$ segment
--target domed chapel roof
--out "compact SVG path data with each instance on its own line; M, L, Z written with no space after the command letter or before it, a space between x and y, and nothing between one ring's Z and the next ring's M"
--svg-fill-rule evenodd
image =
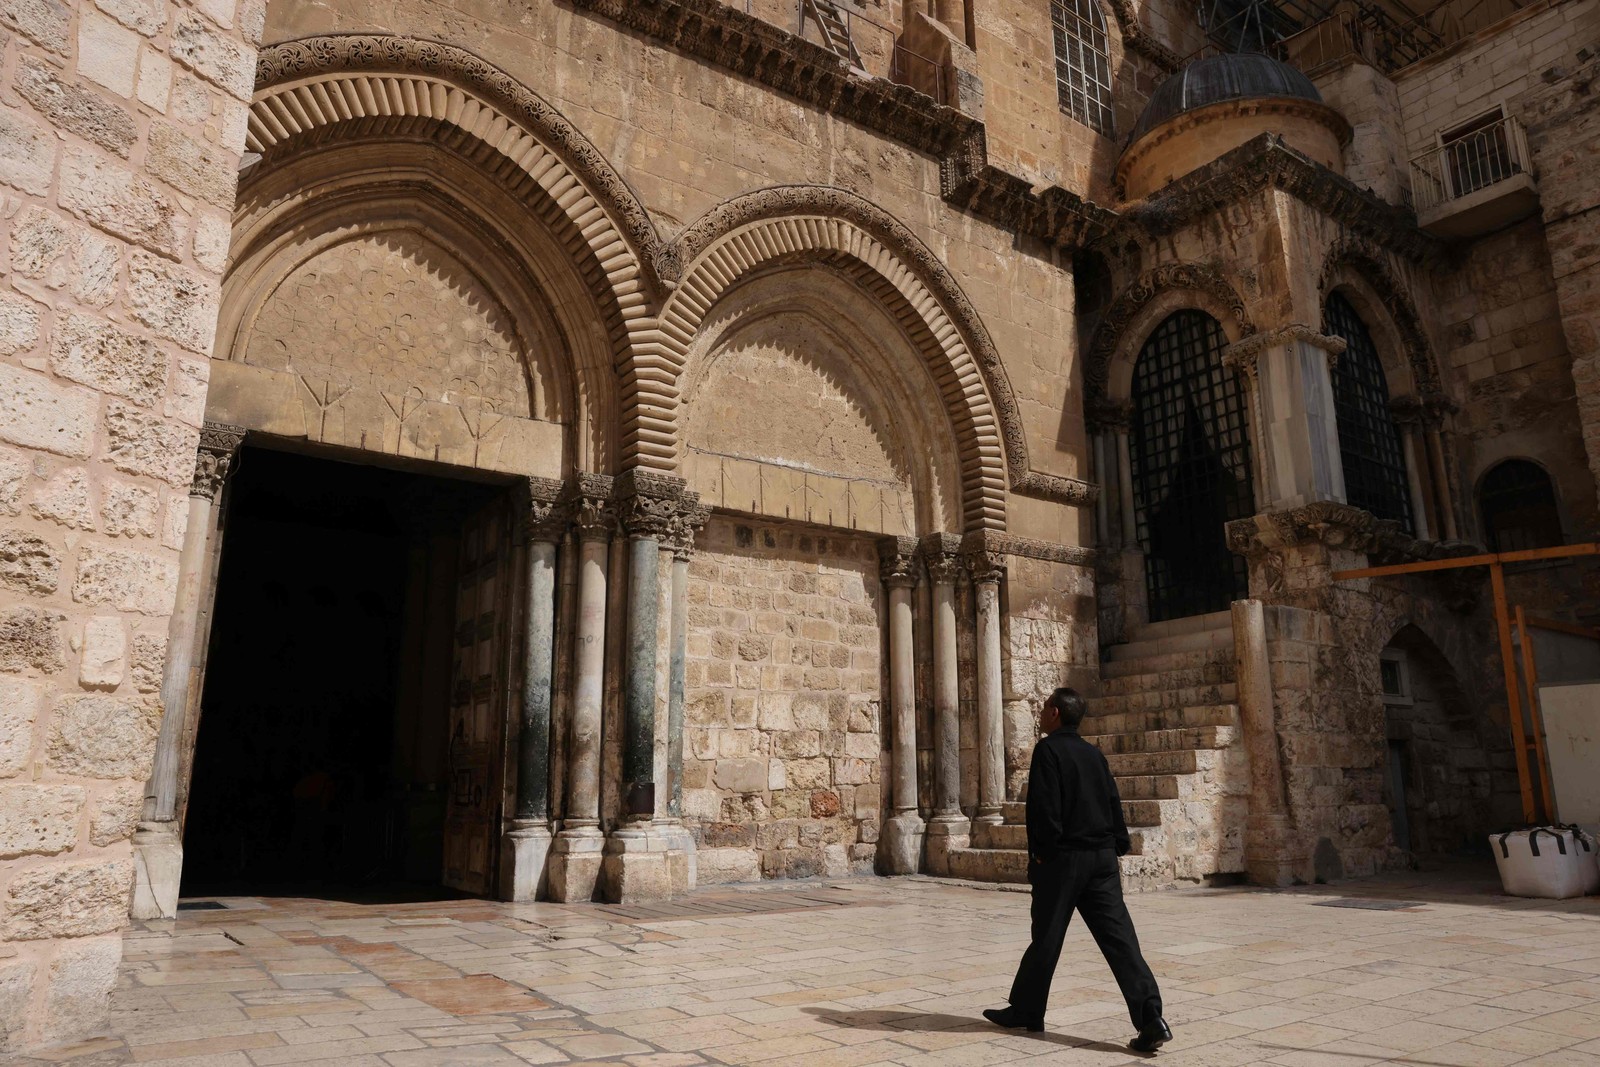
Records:
M1308 77L1297 69L1262 53L1229 53L1201 59L1189 64L1160 84L1152 95L1130 135L1130 144L1157 126L1183 113L1224 101L1255 98L1299 98L1322 103L1320 93Z

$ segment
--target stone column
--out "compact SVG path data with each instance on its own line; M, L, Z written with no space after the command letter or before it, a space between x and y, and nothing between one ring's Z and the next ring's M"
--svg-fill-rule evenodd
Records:
M989 829L1002 824L1005 783L1000 585L1004 575L1004 554L976 548L968 551L965 561L974 585L976 625L977 733L979 784L978 805L974 826L978 847L991 847L987 837Z
M666 779L666 813L655 822L667 845L667 858L671 888L674 895L692 890L698 881L694 837L682 823L682 792L686 683L687 596L688 570L696 533L710 518L710 507L699 504L697 493L685 492L679 512L670 529L667 540L672 556L668 602L670 613L669 623Z
M960 747L958 647L954 584L961 570L959 537L949 534L933 534L923 540L922 551L932 586L932 617L934 730L934 813L927 828L927 864L930 874L949 875L951 851L968 847L971 827L960 807Z
M880 847L881 869L887 875L915 874L921 867L925 825L918 812L913 591L917 580L916 539L908 537L892 537L879 542L881 577L887 592L888 610L889 684L891 735L891 774L893 814L884 826Z
M1336 430L1330 361L1344 351L1345 343L1299 324L1249 336L1225 350L1224 362L1245 372L1254 403L1258 438L1254 443L1261 462L1260 492L1256 501L1257 510L1281 509L1321 501L1343 502L1346 498Z
M1435 422L1426 430L1426 442L1433 482L1438 503L1441 533L1444 540L1454 540L1459 537L1444 446L1439 425Z
M1243 738L1250 770L1247 823L1244 829L1244 864L1250 880L1255 884L1280 886L1292 883L1297 860L1278 745L1278 734L1263 601L1253 599L1233 601L1231 613L1235 647L1237 688Z
M526 564L521 707L517 744L517 794L513 817L507 821L501 852L501 898L516 902L530 902L544 894L547 860L552 842L550 819L550 740L555 627L555 578L557 547L565 532L567 517L563 504L561 483L529 477L524 498L517 502L516 537L523 550Z
M616 520L610 503L611 478L585 472L578 474L568 504L578 555L578 600L571 681L570 716L567 733L565 819L553 842L546 873L548 898L560 902L581 902L593 899L600 872L604 835L600 828L600 781L606 646L608 555Z
M244 429L208 422L202 429L191 487L184 541L180 554L177 596L170 622L161 691L163 714L151 777L147 787L142 818L134 836L135 880L131 909L132 918L175 918L182 867L182 843L177 810L183 749L198 723L190 721L191 698L197 691L194 667L200 658L198 643L199 621L204 603L215 594L210 585L209 540L220 496L245 433Z
M665 838L650 830L656 813L655 754L657 683L657 643L661 560L661 547L679 514L685 487L681 479L636 468L618 477L616 494L621 522L627 535L628 584L623 676L622 824L608 837L602 868L603 893L608 901L625 902L664 899L671 893Z

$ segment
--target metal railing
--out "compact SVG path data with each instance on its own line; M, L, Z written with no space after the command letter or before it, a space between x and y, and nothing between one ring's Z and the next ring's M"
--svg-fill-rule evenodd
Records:
M1488 187L1526 171L1528 156L1524 129L1514 117L1504 117L1488 123L1425 152L1410 160L1414 209L1420 212Z

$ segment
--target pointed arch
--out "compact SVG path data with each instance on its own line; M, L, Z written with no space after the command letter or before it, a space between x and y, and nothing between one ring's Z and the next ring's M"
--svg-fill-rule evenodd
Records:
M246 181L253 185L271 176L275 165L315 149L380 140L426 146L466 162L541 222L599 313L610 365L589 368L591 404L607 409L635 350L650 330L661 290L656 264L662 245L644 205L594 145L544 99L501 70L465 49L436 41L383 34L351 34L303 38L263 48L258 61L255 96L248 114L246 147L263 158ZM596 446L595 463L613 469L620 461L613 449Z
M830 187L788 186L755 191L720 205L686 228L663 259L663 273L678 282L662 311L657 338L626 388L637 387L638 441L626 444L637 451L670 443L674 464L678 458L679 378L690 342L716 301L742 278L779 263L806 261L825 263L852 278L894 315L923 356L944 400L957 441L961 465L963 525L967 530L1004 529L1008 466L1014 484L1019 475L1045 481L1028 471L1020 418L996 351L972 306L942 264L904 225L857 195Z
M1379 350L1388 368L1395 369L1397 360L1402 362L1408 381L1389 381L1391 393L1398 395L1409 390L1421 396L1441 392L1439 365L1421 317L1409 295L1407 285L1393 272L1384 253L1367 241L1348 237L1335 241L1324 258L1318 285L1318 296L1324 304L1333 291L1343 289L1369 326L1389 336L1393 343L1391 351Z

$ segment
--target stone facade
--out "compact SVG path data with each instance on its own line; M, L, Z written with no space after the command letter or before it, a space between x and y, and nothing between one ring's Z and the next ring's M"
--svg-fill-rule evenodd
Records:
M1520 817L1491 613L1475 576L1340 580L1363 565L1465 556L1489 537L1479 486L1502 460L1528 459L1549 475L1564 541L1599 531L1593 264L1595 0L1552 0L1441 31L1441 48L1401 67L1330 20L1282 47L1317 89L1218 100L1152 120L1140 144L1182 146L1150 165L1125 148L1156 87L1208 41L1182 4L1107 0L1102 70L1057 64L1054 0L844 2L857 52L839 56L794 0L588 0L515 6L426 0L185 4L18 0L0 15L0 991L10 1047L67 1039L98 1026L125 916L174 913L211 627L237 450L277 450L473 483L494 506L470 517L403 503L442 530L443 588L471 565L474 613L415 627L456 641L417 658L464 672L414 689L449 696L460 743L435 738L452 878L511 899L648 901L714 881L865 872L1024 876L1022 805L1037 702L1064 683L1092 694L1087 733L1108 753L1137 836L1130 886L1247 878L1271 884L1346 878L1458 845ZM1495 105L1518 169L1443 203L1423 203L1433 146ZM1156 446L1148 368L1176 345L1203 354L1209 399L1230 411ZM1600 583L1579 565L1512 573L1511 599L1591 622ZM1209 571L1237 577L1231 595L1178 610L1160 578L1192 542L1215 549ZM1387 443L1385 517L1351 503L1375 489L1342 437L1358 422ZM1154 513L1208 477L1232 494L1161 542ZM1384 699L1382 656L1405 656L1417 683L1406 704ZM1191 445L1191 477L1157 479ZM1339 391L1366 373L1366 407Z
M51 3L8 3L0 12L0 393L0 738L0 877L0 1049L68 1039L95 1032L116 971L135 870L129 840L151 768L162 705L156 695L168 633L229 236L236 173L265 8L263 3Z

